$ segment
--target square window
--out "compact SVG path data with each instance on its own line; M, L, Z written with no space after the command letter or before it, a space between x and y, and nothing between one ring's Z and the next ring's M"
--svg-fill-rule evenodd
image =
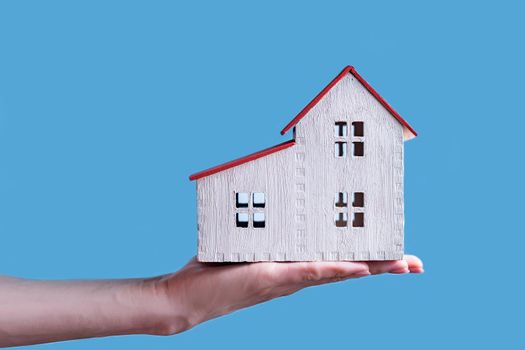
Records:
M364 135L364 122L360 121L355 121L357 122L352 122L353 130L353 136L358 137L363 137Z
M247 228L249 219L248 213L236 213L236 227Z
M253 214L253 227L256 228L264 228L265 226L265 214L262 212L257 212Z
M360 212L356 212L355 214L354 212L354 217L352 225L354 227L364 227L364 213Z
M248 193L247 193L240 192L236 193L236 207L239 208L247 208L249 203L249 197Z
M364 156L364 143L362 142L353 142L353 155L356 156Z
M354 192L354 196L353 203L352 202L353 207L364 207L364 193L362 192Z
M345 142L335 142L335 156L338 157L346 157L347 151L347 143Z
M335 136L340 137L344 137L348 136L348 133L347 122L335 122Z
M348 201L348 196L346 192L337 192L335 196L335 206L338 207L347 207Z
M336 213L335 216L335 226L338 227L347 227L348 217L347 218L347 213Z
M254 192L252 196L253 203L253 207L258 208L264 208L265 206L265 194L263 193L258 192Z

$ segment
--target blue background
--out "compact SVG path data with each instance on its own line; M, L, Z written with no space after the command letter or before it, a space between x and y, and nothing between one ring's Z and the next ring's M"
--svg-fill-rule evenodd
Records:
M525 8L509 2L441 2L434 4L419 2L266 2L260 4L204 2L181 3L162 1L1 1L0 10L0 273L35 278L107 278L149 276L177 270L196 252L195 189L188 174L286 140L278 131L347 64L352 64L421 134L406 145L406 249L424 258L426 273L421 276L381 276L314 288L203 324L175 337L132 336L95 339L36 346L43 349L191 349L350 348L442 349L447 347L490 348L523 346L523 288L524 206L523 105Z

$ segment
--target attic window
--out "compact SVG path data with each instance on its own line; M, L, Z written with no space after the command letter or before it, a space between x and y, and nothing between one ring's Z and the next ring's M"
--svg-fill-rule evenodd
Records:
M247 213L241 212L243 213L236 213L236 227L247 228L248 226L249 218L248 213Z
M348 196L346 192L337 192L335 198L335 206L338 207L347 207L348 203Z
M335 226L338 227L347 227L348 219L347 213L339 212L341 213L336 213L335 220Z
M335 142L335 156L338 157L346 157L347 151L347 143L345 142Z
M353 155L359 157L364 156L364 142L353 142Z
M335 136L340 137L346 137L348 134L347 122L343 122L339 121L340 122L335 122Z
M354 121L356 122L352 122L353 130L353 136L358 137L363 137L364 135L364 122L360 121Z
M239 192L237 193L236 194L236 207L239 208L247 208L249 203L249 193Z

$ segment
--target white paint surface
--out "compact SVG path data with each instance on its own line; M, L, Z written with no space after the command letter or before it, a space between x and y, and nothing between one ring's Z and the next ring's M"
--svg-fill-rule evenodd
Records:
M197 180L198 223L199 233L198 260L211 262L232 261L305 261L328 260L382 260L401 259L403 255L404 218L403 177L403 126L349 73L296 125L295 135L296 145L273 154ZM352 201L345 207L335 207L335 199L338 192L348 193L365 192L365 207L352 207ZM336 142L364 142L364 156L358 158L348 151L343 157L335 157L334 146ZM350 126L353 121L364 121L364 137L353 137L353 128L342 137L334 135L335 122L346 121ZM248 213L250 219L249 228L236 228L235 213ZM235 196L238 192L249 193L249 208L236 208ZM365 227L352 227L352 219L355 212L364 212ZM265 208L253 207L254 193L264 193ZM253 228L253 215L264 215L265 228ZM346 227L336 227L335 222L339 212L350 219Z

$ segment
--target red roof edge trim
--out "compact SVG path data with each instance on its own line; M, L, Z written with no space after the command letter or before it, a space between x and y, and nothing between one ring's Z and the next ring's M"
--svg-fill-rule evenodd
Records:
M407 129L415 136L417 136L417 132L394 110L364 78L359 75L353 66L347 66L307 105L299 113L292 121L290 121L280 133L283 135L299 122L331 89L333 87L348 73L350 73L379 101L392 115L395 118Z
M313 100L304 107L295 118L286 125L281 131L281 135L283 135L299 122L326 94L330 91L332 87L336 85L353 67L351 66L347 66L317 95L315 96Z
M257 159L271 154L285 149L295 145L295 141L293 139L282 143L248 155L228 162L193 174L189 177L190 181L196 180L225 170Z

